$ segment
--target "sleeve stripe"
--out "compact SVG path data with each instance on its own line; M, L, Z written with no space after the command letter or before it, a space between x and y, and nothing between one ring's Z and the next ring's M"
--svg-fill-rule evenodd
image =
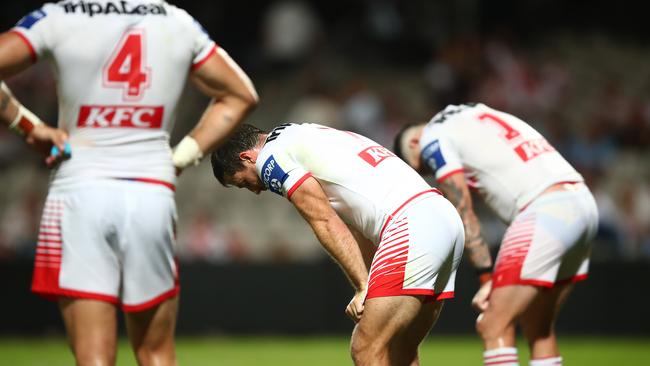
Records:
M313 175L311 173L307 173L301 177L288 191L287 194L287 199L290 199L291 196L300 185L310 177Z
M462 169L456 169L451 171L446 174L441 176L441 177L436 178L436 181L440 183L442 182L451 176L455 174L462 173L465 171L461 168Z
M218 46L216 44L211 47L211 48L209 52L201 59L195 63L191 66L191 70L194 71L196 70L206 62L212 55L216 53L217 49Z
M20 32L16 30L14 30L8 31L18 36L27 46L29 48L31 59L34 64L37 60L37 55L34 48L32 44L25 35L24 35Z

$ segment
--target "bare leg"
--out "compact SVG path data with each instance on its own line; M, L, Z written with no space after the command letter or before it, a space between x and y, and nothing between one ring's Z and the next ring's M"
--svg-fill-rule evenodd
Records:
M554 326L554 323L559 310L573 288L572 284L565 284L546 290L539 296L533 302L520 318L520 322L524 335L528 341L531 354L531 359L538 359L559 356L559 350L557 344Z
M436 321L442 307L442 302L435 302L423 304L421 297L407 296L393 296L373 298L366 301L363 316L353 332L351 350L353 359L356 365L418 365L417 348Z
M117 330L116 309L114 305L102 301L83 299L60 298L59 305L67 332L69 342L75 357L77 365L84 366L95 366L114 365L116 356Z
M488 307L479 317L477 321L477 331L483 340L485 350L489 350L506 347L515 347L515 326L519 318L539 294L541 290L537 287L524 285L515 285L511 286L499 287L492 291Z
M176 357L174 345L174 334L178 305L178 297L167 300L156 306L151 309L140 312L126 313L125 315L128 333L130 341L139 365L144 366L160 366L177 365Z

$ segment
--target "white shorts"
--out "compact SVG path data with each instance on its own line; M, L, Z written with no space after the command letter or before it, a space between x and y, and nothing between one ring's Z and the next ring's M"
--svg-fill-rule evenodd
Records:
M408 202L389 218L381 238L370 269L368 288L366 299L375 297L409 295L423 295L428 297L427 301L440 300L454 297L454 287L456 272L463 253L464 239L464 230L462 222L454 206L441 195L432 191L427 191Z
M598 223L598 214L595 201L585 184L574 184L569 190L547 193L537 198L517 216L505 233L501 247L498 254L492 279L492 288L517 284L522 284L546 287L552 287L556 284L583 280L587 278L591 241L595 235Z
M179 290L176 264L174 256L176 211L173 192L168 186L132 181L107 179L90 181L60 188L52 188L48 194L43 213L36 252L32 291L51 299L63 297L96 299L122 305L123 311L139 311L147 309L177 295Z

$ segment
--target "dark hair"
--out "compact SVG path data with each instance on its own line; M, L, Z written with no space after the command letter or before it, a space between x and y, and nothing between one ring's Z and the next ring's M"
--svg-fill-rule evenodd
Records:
M227 186L225 182L225 178L233 175L243 168L243 164L239 157L239 153L253 148L258 144L259 136L266 133L266 132L250 124L242 124L236 128L229 138L221 146L211 153L211 162L213 173L216 178L222 185Z
M412 127L414 127L420 125L420 123L410 123L401 127L394 139L393 146L393 151L397 157L398 156L401 159L405 161L406 161L405 157L404 152L401 147L402 146L401 142L402 138L406 131Z

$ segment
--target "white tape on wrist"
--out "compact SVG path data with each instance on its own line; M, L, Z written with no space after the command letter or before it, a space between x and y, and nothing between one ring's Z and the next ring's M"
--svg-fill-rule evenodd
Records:
M185 136L175 148L174 148L172 157L174 166L182 169L188 166L193 165L198 165L203 157L203 154L198 144L195 139L189 136Z
M10 129L14 131L21 136L25 136L29 135L36 125L43 124L43 123L40 119L29 110L20 104L18 107L18 112L12 123L9 125Z

